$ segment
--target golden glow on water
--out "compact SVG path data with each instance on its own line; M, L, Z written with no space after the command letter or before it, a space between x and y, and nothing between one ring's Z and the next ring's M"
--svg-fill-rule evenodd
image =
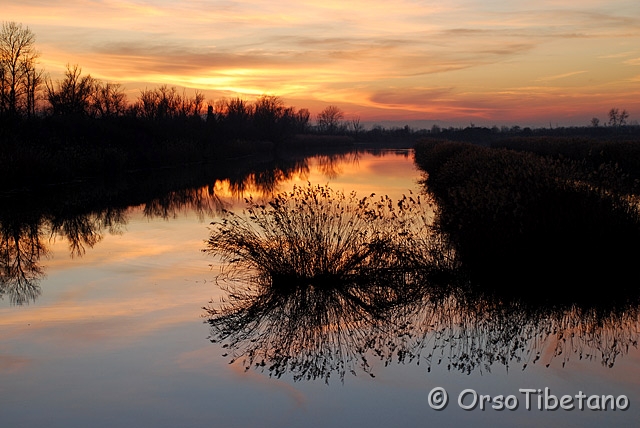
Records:
M67 239L56 237L45 241L50 257L41 261L46 268L46 276L41 285L44 294L34 303L28 306L1 309L0 327L11 330L14 336L17 330L48 329L65 325L65 336L71 338L85 327L86 322L113 325L117 331L125 319L147 320L135 329L127 328L127 335L145 335L174 323L186 322L199 318L201 306L211 299L217 300L222 295L213 282L216 267L208 266L212 262L202 251L207 235L207 223L215 218L215 212L196 210L193 205L170 211L167 219L158 218L153 209L145 205L128 209L125 214L128 223L119 226L117 234L101 231L101 239L92 247L86 246L84 255L71 257ZM415 187L416 170L408 153L383 157L364 155L349 155L341 161L331 162L322 157L312 159L308 169L299 170L291 179L279 184L272 192L290 191L294 184L305 185L309 182L329 185L345 192L355 191L364 196L380 188L390 195L400 195ZM226 181L216 181L212 188L216 200L202 205L210 208L220 202L228 206L242 207L244 197L251 195L259 197L266 196L262 190L251 184L239 192ZM195 200L208 201L212 196L210 187L204 187L194 192Z
M376 156L361 153L357 154L352 153L334 158L327 156L317 156L310 159L309 163L296 169L288 176L281 172L275 174L279 181L274 188L265 187L259 183L259 178L251 174L248 179L240 185L231 183L228 179L214 182L213 191L224 203L230 203L236 206L241 206L245 197L269 197L275 193L290 191L294 185L305 186L309 183L321 185L328 185L335 190L339 190L348 193L354 190L358 195L365 196L373 192L379 193L381 188L391 197L397 199L415 189L419 174L412 161L412 156L409 150L400 150L397 155Z
M372 358L376 379L354 375L343 384L293 383L286 379L273 379L255 370L244 372L241 364L230 364L220 355L229 351L210 343L202 307L224 295L213 280L219 266L201 250L205 247L209 222L215 219L216 196L230 207L243 205L228 181L188 192L187 205L175 204L163 212L158 204L150 203L127 209L119 233L102 232L103 238L81 256L71 257L67 239L44 240L50 256L41 260L46 275L40 283L42 293L34 303L12 307L6 299L0 302L0 399L4 422L11 426L97 426L102 420L113 426L204 426L217 425L262 426L305 425L313 420L322 426L356 425L364 420L368 426L388 426L397 420L408 427L427 417L441 425L515 426L525 419L541 426L576 425L613 423L619 426L638 419L640 353L635 347L617 359L614 369L606 369L596 361L582 361L573 354L565 369L556 357L548 369L542 364L531 364L524 371L514 365L508 373L497 366L491 373L465 375L436 365L429 374L423 364L390 364ZM408 152L381 156L369 154L349 155L336 162L322 156L313 159L272 190L278 192L309 182L364 196L373 192L395 198L419 188L416 182L420 177ZM430 411L425 404L430 389L439 385L446 387L453 399L460 390L472 387L480 393L518 394L518 388L551 386L558 394L595 393L628 394L633 404L628 412L484 412L478 422L478 412L464 412L453 405L441 412ZM388 416L391 409L404 409L390 422ZM243 195L261 191L256 187L248 186ZM546 350L554 347L554 341L548 340ZM31 411L24 412L24 402L29 404ZM615 335L604 328L607 338Z

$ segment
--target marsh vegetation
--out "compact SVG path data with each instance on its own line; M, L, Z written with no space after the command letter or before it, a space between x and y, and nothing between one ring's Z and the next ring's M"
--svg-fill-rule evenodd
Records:
M446 212L411 195L395 202L385 197L345 195L320 186L309 186L262 201L249 200L243 213L228 212L221 222L214 224L205 251L221 259L224 267L217 280L226 292L225 300L205 306L212 342L221 343L231 361L279 377L289 373L295 380L329 379L333 374L343 380L346 374L361 371L374 375L372 361L426 364L428 372L435 365L445 364L447 369L466 373L491 371L495 364L510 369L535 363L548 365L558 357L564 366L571 358L596 360L609 367L638 343L638 287L615 283L616 292L605 296L588 294L584 284L571 282L576 272L561 273L547 282L532 282L531 272L493 263L488 269L469 261L471 250L460 244L470 238L449 233L442 216ZM455 146L441 146L443 150L457 151ZM516 240L499 242L514 246ZM489 241L483 251L493 250ZM558 283L560 277L569 283Z
M247 200L243 213L227 212L221 221L213 224L206 251L222 260L224 268L217 280L228 296L222 307L210 306L207 310L211 317L212 341L227 341L234 354L245 358L244 365L268 366L273 375L279 376L290 370L297 379L327 378L335 369L342 376L358 361L366 369L366 359L359 358L364 344L370 340L370 327L387 325L396 309L416 299L416 286L430 277L450 268L443 242L428 238L430 207L417 196L394 201L387 196L368 195L361 198L354 193L347 195L327 187L307 185L279 195L267 201Z
M508 290L528 290L532 295L551 301L571 301L582 298L597 301L602 298L603 288L621 294L637 290L639 277L634 266L639 255L640 220L633 176L638 170L622 168L632 163L608 159L603 146L600 155L585 157L563 155L559 144L538 142L538 152L526 150L526 143L518 150L482 147L465 143L428 141L416 145L416 162L426 173L424 183L437 202L439 211L436 221L438 229L449 237L460 259L474 282L500 286ZM555 156L541 155L542 147L555 152ZM629 143L627 148L633 152L637 147ZM574 144L565 144L565 148L574 149ZM603 162L594 162L594 158L602 158ZM610 153L621 146L613 145ZM582 153L593 153L593 147Z

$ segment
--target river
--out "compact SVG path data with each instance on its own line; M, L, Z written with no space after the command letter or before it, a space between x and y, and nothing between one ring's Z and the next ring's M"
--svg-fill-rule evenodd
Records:
M365 350L369 367L361 371L357 354L345 375L297 381L286 369L279 377L269 375L269 365L246 370L240 359L232 364L223 343L212 343L206 308L227 297L216 280L221 263L204 250L212 222L220 219L224 209L240 212L248 195L260 198L310 184L359 195L387 195L392 199L421 194L420 174L408 149L313 157L287 168L264 170L235 181L223 177L177 191L132 198L127 202L101 203L79 215L64 215L64 203L44 213L3 216L4 264L21 263L17 278L5 274L0 308L0 418L2 427L267 427L516 426L636 426L640 416L640 353L637 348L638 308L591 322L571 319L585 314L563 314L552 320L519 316L517 309L495 309L484 319L481 305L461 315L460 303L445 297L432 306L423 305L429 319L415 324L420 343L414 358L400 361L395 353L376 358L375 347ZM601 405L602 395L611 395L621 409L598 411L587 407ZM438 410L437 397L446 391L449 404ZM549 396L567 397L564 409ZM583 402L579 394L600 396ZM46 194L32 195L34 205ZM551 330L538 329L545 321ZM505 339L510 328L517 332Z

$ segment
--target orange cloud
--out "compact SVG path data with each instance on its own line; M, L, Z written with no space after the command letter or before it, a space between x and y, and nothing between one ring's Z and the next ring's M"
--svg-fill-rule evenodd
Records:
M69 64L79 63L85 72L102 79L122 82L133 95L146 87L163 84L203 90L210 97L278 94L297 106L319 109L328 104L340 104L348 113L355 112L363 119L480 119L498 122L514 119L538 118L546 108L546 117L573 120L597 113L604 105L619 105L632 113L640 109L636 68L640 38L640 18L634 5L624 1L538 2L534 5L502 1L488 3L455 0L444 5L440 2L327 1L214 3L201 0L156 3L134 0L66 1L6 0L3 5L4 19L20 21L34 29L42 53L41 62L54 78ZM503 95L514 88L523 96L522 102ZM539 86L539 82L555 86L527 92L526 88ZM554 98L564 90L560 107ZM438 94L436 101L420 95Z

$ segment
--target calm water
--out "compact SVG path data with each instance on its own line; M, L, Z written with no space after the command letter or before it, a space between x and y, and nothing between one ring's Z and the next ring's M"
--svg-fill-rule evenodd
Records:
M0 418L2 427L142 427L361 426L378 427L401 426L636 426L640 416L640 352L633 346L638 336L638 309L588 323L583 313L577 323L569 314L553 320L519 316L517 308L495 309L484 320L482 305L460 316L458 304L445 298L432 307L425 303L424 319L418 323L422 354L412 361L368 359L373 377L355 367L355 375L333 376L329 380L293 381L289 374L274 379L260 369L245 371L240 361L230 365L221 344L212 344L204 307L225 297L215 280L219 267L212 256L203 253L211 221L218 219L220 208L239 209L242 195L292 190L293 184L318 184L360 195L377 194L398 198L409 191L420 192L419 175L409 152L388 152L381 154L362 153L333 159L319 157L268 173L264 171L242 182L223 179L168 195L156 194L137 203L93 210L80 219L59 214L37 216L35 229L30 231L23 213L9 230L32 239L22 242L24 281L5 279L12 287L0 301ZM586 409L538 411L537 395L533 396L532 410L527 410L521 388L540 389L547 387L553 395L627 395L630 405L626 411L596 411ZM463 410L456 401L465 388L488 396L515 395L519 403L517 410ZM449 405L438 412L429 406L429 393L438 386L449 392ZM522 335L520 344L500 333L515 328ZM466 354L474 361L470 370L460 369ZM556 334L540 335L539 326L548 325ZM29 271L29 254L37 256Z

